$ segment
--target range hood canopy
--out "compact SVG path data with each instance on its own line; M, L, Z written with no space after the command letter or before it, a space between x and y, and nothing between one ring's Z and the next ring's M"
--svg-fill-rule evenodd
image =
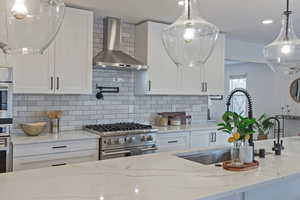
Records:
M146 70L149 68L145 64L133 57L121 51L121 40L122 42L121 33L121 19L108 17L104 19L104 25L103 27L104 31L103 51L98 54L94 57L94 66L97 67L112 69L124 69L128 70L132 69L139 70Z

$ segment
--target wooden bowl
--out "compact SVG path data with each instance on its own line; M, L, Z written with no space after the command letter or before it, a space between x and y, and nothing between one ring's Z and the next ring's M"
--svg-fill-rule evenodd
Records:
M47 124L47 122L39 122L35 123L24 123L20 125L22 129L24 132L25 133L29 136L36 136L40 135L45 128Z

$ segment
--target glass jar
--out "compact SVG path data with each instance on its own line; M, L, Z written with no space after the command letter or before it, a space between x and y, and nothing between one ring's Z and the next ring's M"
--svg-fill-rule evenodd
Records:
M240 140L234 142L232 147L231 150L231 158L232 166L237 167L238 167L243 165L243 161L242 161L240 156L242 147L243 146L243 142Z

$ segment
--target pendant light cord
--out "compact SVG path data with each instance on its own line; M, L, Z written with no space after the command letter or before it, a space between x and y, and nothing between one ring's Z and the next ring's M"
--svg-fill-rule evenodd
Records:
M286 34L285 36L285 40L289 40L289 34L288 36L289 28L290 14L292 14L292 11L290 11L290 4L289 0L287 0L287 8L285 12L284 11L284 15L286 15L286 21L287 19L286 24L286 31L285 35Z

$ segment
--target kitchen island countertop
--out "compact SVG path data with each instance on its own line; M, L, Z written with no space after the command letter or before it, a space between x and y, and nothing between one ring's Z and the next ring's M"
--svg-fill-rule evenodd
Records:
M1 199L6 200L105 200L207 200L216 199L248 190L259 187L267 183L273 183L293 177L300 177L300 137L284 138L285 149L282 156L267 155L265 159L260 159L260 168L251 171L238 173L226 171L213 165L204 165L179 158L174 154L180 152L149 154L149 155L129 157L57 167L38 169L4 174L0 175L0 189ZM257 147L265 147L270 152L272 145L272 141L257 142Z

